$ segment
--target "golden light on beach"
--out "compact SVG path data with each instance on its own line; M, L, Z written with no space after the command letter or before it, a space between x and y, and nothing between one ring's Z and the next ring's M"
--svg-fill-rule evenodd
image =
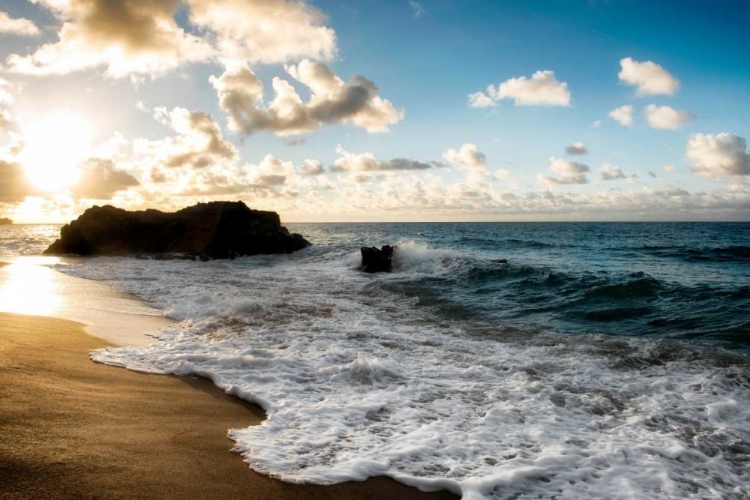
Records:
M28 179L37 188L46 192L54 192L69 188L77 182L80 176L79 164L89 155L91 138L89 127L86 121L72 114L56 114L47 118L22 125L24 148L19 158Z
M0 273L6 274L0 285L0 312L5 312L41 316L50 316L61 307L62 300L57 285L54 280L49 269L25 259L18 259L12 263L0 268Z

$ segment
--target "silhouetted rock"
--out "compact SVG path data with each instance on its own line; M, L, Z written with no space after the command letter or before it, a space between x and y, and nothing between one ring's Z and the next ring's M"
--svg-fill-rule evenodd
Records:
M379 249L376 247L361 247L362 262L360 269L365 272L371 273L382 272L390 272L392 269L392 261L395 247L386 245Z
M87 210L77 219L61 229L61 238L55 241L44 253L49 254L105 255L158 254L163 258L194 258L198 256L202 260L231 258L246 255L290 253L311 245L301 235L289 233L281 224L276 212L251 210L243 202L213 202L198 204L173 213L166 213L156 210L136 211L132 212L110 206L95 206Z
M5 225L12 225L13 223L13 221L11 219L7 218L0 218L0 226Z

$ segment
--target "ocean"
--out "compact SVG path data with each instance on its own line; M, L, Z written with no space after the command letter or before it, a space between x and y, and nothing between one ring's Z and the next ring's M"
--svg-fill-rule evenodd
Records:
M95 361L147 372L207 377L226 392L262 406L269 415L263 425L229 431L251 469L292 482L328 484L383 475L426 490L449 489L468 499L750 498L750 223L407 223L403 224L287 224L289 230L301 233L315 245L292 255L248 257L230 261L152 261L113 257L70 260L53 265L60 272L105 283L142 299L180 323L158 332L159 341L150 346L110 348L92 353ZM56 237L60 226L0 226L0 256L39 254ZM369 275L357 271L360 245L398 244L394 273Z

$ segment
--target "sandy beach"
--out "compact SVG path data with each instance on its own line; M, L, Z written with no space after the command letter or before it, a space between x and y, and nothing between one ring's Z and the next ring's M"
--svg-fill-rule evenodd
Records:
M386 478L375 478L362 483L317 486L289 484L252 472L237 453L230 453L233 443L227 437L227 429L262 423L265 415L261 409L224 394L208 381L196 378L147 375L94 363L89 358L90 350L114 344L87 334L83 324L63 319L6 313L0 313L0 436L0 499L180 498L223 499L231 498L278 499L296 498L339 499L455 498L447 493L426 494Z

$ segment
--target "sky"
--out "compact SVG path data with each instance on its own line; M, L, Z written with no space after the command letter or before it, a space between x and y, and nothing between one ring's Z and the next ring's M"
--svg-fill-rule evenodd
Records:
M739 0L695 1L579 0L554 1L408 0L309 1L257 0L0 0L0 215L21 222L66 222L93 205L110 204L128 209L156 208L169 211L209 200L243 200L249 207L278 211L284 221L445 221L750 220L750 119L750 2Z

